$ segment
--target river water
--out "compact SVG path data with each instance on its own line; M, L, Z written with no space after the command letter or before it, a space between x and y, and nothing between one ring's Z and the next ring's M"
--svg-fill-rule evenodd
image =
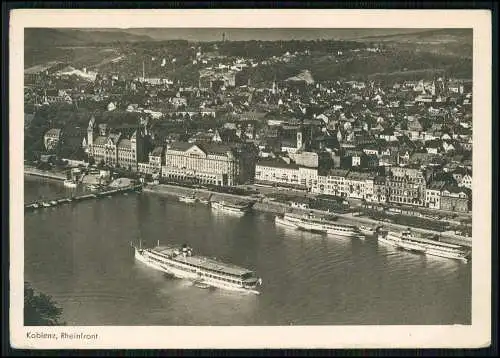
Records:
M399 325L442 324L471 324L471 265L447 259L427 257L399 251L377 244L376 240L349 239L302 232L275 226L272 215L254 212L242 217L216 213L201 204L185 204L150 192L88 201L25 213L25 278L34 288L52 296L63 309L63 320L69 325L316 325L383 324ZM242 294L218 290L207 290L191 286L187 281L169 278L135 261L130 243L141 238L144 245L188 243L195 252L254 270L264 279L260 295ZM69 191L58 182L49 182L25 178L25 203L42 198L60 197Z

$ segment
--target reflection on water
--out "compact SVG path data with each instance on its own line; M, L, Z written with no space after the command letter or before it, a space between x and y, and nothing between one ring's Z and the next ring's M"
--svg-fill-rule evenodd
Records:
M253 212L239 218L201 205L189 205L152 194L144 193L85 202L32 212L25 215L25 277L36 288L53 296L64 309L64 320L71 325L266 325L403 324L470 324L471 305L471 265L451 260L417 255L378 244L375 238L353 239L305 232L274 224L274 215ZM201 254L255 270L264 279L260 295L246 295L220 290L201 289L184 280L175 279L135 262L130 242L140 240L146 245L187 243ZM63 193L66 189L59 183L44 183L29 180L25 182L25 201L34 200L40 192L47 196Z

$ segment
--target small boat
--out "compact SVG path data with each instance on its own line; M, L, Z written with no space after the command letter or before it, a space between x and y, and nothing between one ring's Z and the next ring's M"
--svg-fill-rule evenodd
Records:
M197 199L195 198L197 197L191 196L183 196L179 197L179 199L180 202L189 203L195 203Z
M30 206L34 209L35 209L39 208L39 204L37 203L35 203Z
M57 201L53 200L49 202L51 203L50 204L53 206L57 205L59 203Z
M42 206L46 208L51 206L51 204L47 202L42 202Z
M194 281L193 284L194 286L203 289L207 289L212 288L212 286L206 283L201 280L196 280L198 281Z
M368 226L362 225L359 228L361 232L368 235L372 235L374 234L376 230L373 228Z

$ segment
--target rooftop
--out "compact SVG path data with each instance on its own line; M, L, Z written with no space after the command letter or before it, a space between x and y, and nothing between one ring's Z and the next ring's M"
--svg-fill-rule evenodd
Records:
M294 163L289 164L282 160L278 159L260 159L257 163L257 165L262 166L273 167L280 168L297 169L300 167Z
M349 170L341 169L332 169L328 171L327 176L345 177L346 177L349 172Z

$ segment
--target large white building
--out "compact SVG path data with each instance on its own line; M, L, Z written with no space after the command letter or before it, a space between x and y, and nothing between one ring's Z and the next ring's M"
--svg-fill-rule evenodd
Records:
M261 182L277 184L292 185L300 186L299 173L299 166L294 163L288 163L280 159L261 159L256 163L255 180L257 183Z
M300 166L294 163L288 163L280 159L262 159L256 163L255 180L256 182L267 183L289 186L299 186L305 188L310 189L315 185L317 185L318 173L317 168L311 168Z
M165 164L162 169L162 177L178 180L189 180L207 184L212 184L222 186L230 186L239 184L241 165L238 156L232 148L220 144L202 143L175 142L167 146L165 154Z
M372 201L374 196L374 183L375 175L371 173L359 172L340 169L333 169L317 177L317 185L313 185L312 192L319 194L331 195L340 197L351 198L364 199L368 201Z
M318 178L317 184L312 187L312 192L319 194L331 195L336 196L343 197L347 197L347 178L348 170L340 169L333 169L323 175L319 175Z
M429 208L436 209L441 209L440 198L441 200L441 193L443 189L445 186L445 182L443 181L433 181L426 187L425 192L425 206Z

